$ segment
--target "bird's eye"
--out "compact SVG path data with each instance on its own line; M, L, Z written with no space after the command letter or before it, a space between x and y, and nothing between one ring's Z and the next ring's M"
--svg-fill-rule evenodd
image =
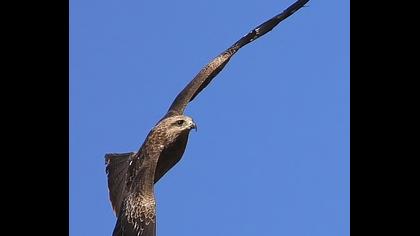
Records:
M179 120L175 123L177 123L177 125L181 126L184 122L184 120Z

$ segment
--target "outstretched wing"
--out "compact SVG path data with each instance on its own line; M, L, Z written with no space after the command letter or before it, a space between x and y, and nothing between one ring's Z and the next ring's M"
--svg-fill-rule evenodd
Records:
M182 115L189 102L193 100L211 81L225 66L236 52L242 47L262 36L271 30L283 20L291 15L306 4L310 0L298 0L281 13L268 20L255 28L246 35L240 39L230 47L220 54L202 69L195 77L177 96L171 105L165 117L168 117L174 115Z
M135 153L131 152L129 153L109 153L105 155L106 173L107 173L108 181L109 196L113 210L118 217L121 205L126 193L125 187L126 185L127 172L129 165L130 157Z

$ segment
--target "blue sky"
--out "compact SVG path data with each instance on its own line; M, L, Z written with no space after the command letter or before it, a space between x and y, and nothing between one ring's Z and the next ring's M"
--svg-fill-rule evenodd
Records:
M313 1L284 21L271 32L240 50L225 68L213 81L187 108L186 114L194 118L198 126L198 132L192 132L183 158L155 187L158 209L158 235L202 236L228 235L349 236L349 86L349 1ZM204 65L250 30L292 4L293 0L244 0L239 2L222 0L204 1L182 0L174 1L118 0L70 0L70 236L94 236L111 235L116 221L109 202L104 162L104 153L136 151L153 125L163 116L176 95Z

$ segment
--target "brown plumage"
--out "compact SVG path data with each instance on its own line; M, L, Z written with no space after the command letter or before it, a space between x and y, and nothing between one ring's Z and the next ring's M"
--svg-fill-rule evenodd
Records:
M160 121L149 133L145 141L140 149L137 153L129 153L121 155L115 154L106 154L106 160L111 202L114 209L118 217L116 226L113 235L155 235L155 225L156 221L154 193L153 188L154 184L164 173L158 173L159 177L155 177L158 163L166 158L171 159L169 154L180 141L185 143L191 129L196 128L195 124L191 118L183 115L178 115L169 117ZM181 158L182 154L176 158Z
M183 115L185 108L211 81L224 67L235 53L242 47L270 31L283 20L305 5L310 0L299 0L282 12L255 28L223 52L202 69L188 85L179 93L162 119L152 129L138 152L105 154L106 172L108 176L108 187L112 206L118 219L112 236L156 236L156 206L153 186L160 178L180 160L185 150L190 130L197 127L190 117Z

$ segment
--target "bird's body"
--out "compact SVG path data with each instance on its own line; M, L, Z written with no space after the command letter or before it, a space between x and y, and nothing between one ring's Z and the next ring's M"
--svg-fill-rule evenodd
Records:
M160 121L149 133L145 141L137 153L117 154L107 154L106 158L108 178L108 184L110 192L111 203L118 217L116 226L113 235L155 235L156 219L156 205L154 195L154 183L158 181L181 157L184 152L190 130L197 127L191 118L183 115L178 115L166 118ZM157 168L159 163L161 167Z
M236 52L242 47L272 30L276 25L306 4L310 0L298 0L284 11L255 28L223 52L202 69L186 87L180 92L171 105L168 111L149 133L146 139L137 153L114 153L106 154L106 170L108 177L108 185L111 203L118 219L112 236L156 236L156 204L154 194L154 184L161 178L181 159L186 147L190 130L197 127L191 118L183 115L185 108L211 81L225 66Z

